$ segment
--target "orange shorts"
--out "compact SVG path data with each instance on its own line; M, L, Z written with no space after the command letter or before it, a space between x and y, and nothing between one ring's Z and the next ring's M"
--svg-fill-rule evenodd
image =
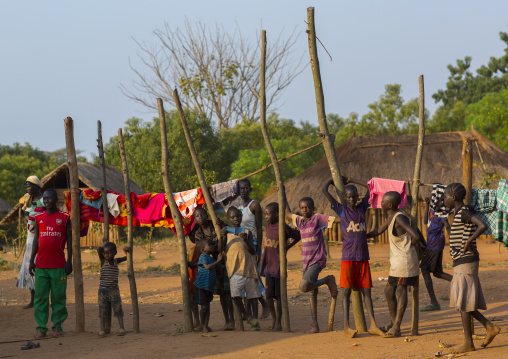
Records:
M369 261L368 260L364 261L341 261L340 282L340 288L372 288L372 281L370 268Z

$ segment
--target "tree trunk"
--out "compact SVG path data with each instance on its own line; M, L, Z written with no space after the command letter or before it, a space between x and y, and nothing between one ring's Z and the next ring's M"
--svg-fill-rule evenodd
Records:
M325 152L338 197L341 203L345 203L343 198L344 186L339 168L334 146L334 135L329 133L326 118L324 99L317 51L315 25L314 20L314 7L307 8L308 28L307 32L308 36L309 50L311 66L313 74L318 119ZM353 311L361 305L357 300L353 300ZM332 300L332 306L336 302ZM362 317L364 317L362 310Z
M84 331L85 325L84 296L83 280L80 245L80 223L79 184L79 178L74 140L73 127L73 121L71 117L67 117L64 121L69 174L71 202L72 247L75 294L76 318L76 332L80 333Z
M411 188L411 198L412 196L411 213L412 220L417 226L418 214L418 198L420 182L420 174L423 151L425 132L425 122L424 113L425 109L424 104L424 78L422 74L419 78L419 127L417 151L413 180L413 184ZM412 326L411 335L419 335L419 275L416 279L412 292Z
M285 332L290 332L290 322L287 293L287 259L286 255L287 251L287 239L285 233L285 219L283 214L286 206L283 186L283 182L278 160L275 152L270 140L267 128L266 119L266 91L265 84L266 62L266 47L267 43L265 30L262 31L261 48L260 88L260 120L261 128L266 147L270 155L278 188L279 222L279 245L280 267L280 289L282 309L282 327Z
M185 237L182 222L181 215L173 195L172 187L169 176L167 136L164 107L162 99L158 98L157 101L159 113L161 138L162 162L162 175L167 199L170 206L172 216L177 234L180 254L180 271L182 287L183 308L184 320L184 328L186 332L191 332L193 328L191 308L190 289L189 276L187 260L187 255Z
M139 333L139 312L136 282L134 273L133 262L133 224L132 203L132 199L130 193L130 184L128 168L122 132L122 129L118 129L118 139L122 164L124 184L126 203L126 210L128 225L128 231L127 235L128 245L131 250L127 253L128 267L128 275L130 287L133 317L133 333Z

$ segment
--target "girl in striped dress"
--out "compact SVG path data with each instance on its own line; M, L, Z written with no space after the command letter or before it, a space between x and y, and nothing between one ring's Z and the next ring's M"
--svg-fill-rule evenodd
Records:
M459 183L452 183L446 187L444 194L444 204L453 211L454 217L450 230L450 252L453 262L454 272L450 287L450 305L460 311L464 332L465 340L464 344L452 348L450 353L463 353L475 350L471 328L471 317L477 320L486 328L487 334L485 340L481 346L485 347L491 343L495 336L499 333L500 329L485 318L479 311L487 309L480 283L478 274L479 262L479 254L476 244L476 239L487 229L487 225L477 216L473 213L472 208L463 204L466 193L465 187Z

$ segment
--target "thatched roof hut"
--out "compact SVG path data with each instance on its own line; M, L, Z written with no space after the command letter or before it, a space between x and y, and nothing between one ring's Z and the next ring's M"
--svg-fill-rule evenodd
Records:
M421 173L421 183L440 183L447 184L455 182L462 182L462 156L463 136L473 141L473 188L479 188L482 182L482 176L485 170L499 173L504 178L508 178L508 153L502 150L477 132L472 131L429 134L425 136ZM404 135L400 136L371 136L353 137L335 149L342 174L367 181L374 177L408 181L412 181L417 147L417 135ZM294 178L288 179L285 183L286 192L290 207L294 210L297 209L299 199L306 196L314 198L317 213L333 215L327 200L321 192L322 186L331 176L327 160L324 158ZM277 201L277 194L274 187L267 192L262 202L262 206ZM429 187L424 187L421 193L420 200L429 193Z
M1 198L0 199L0 213L6 213L12 210L12 208L6 201Z
M59 199L59 207L64 206L63 201L63 192L69 190L69 171L67 163L64 163L48 174L41 179L43 186L43 190L47 188L53 188L57 191ZM82 189L91 188L94 190L101 190L102 181L101 166L84 163L78 163L78 167L79 187ZM115 168L106 166L106 172L107 190L124 193L123 174ZM19 203L0 221L0 225L4 225L15 221L18 217L19 210L23 205ZM146 192L134 182L130 179L130 190L137 194L143 194Z

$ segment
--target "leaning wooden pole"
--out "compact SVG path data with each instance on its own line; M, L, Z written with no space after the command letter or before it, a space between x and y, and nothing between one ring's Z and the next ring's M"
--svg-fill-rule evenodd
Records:
M463 142L462 161L463 159L463 184L466 189L466 196L464 200L464 204L471 205L472 187L472 178L473 162L473 158L472 141L463 136L462 138Z
M103 232L103 244L109 242L109 209L107 199L107 186L106 173L104 153L103 149L102 130L101 121L97 121L98 131L98 137L97 141L98 143L98 150L100 162L101 171L102 179L101 187L102 199L103 212L104 216Z
M280 267L280 290L282 309L282 327L284 332L290 332L290 322L287 293L287 260L286 255L287 249L287 245L285 233L285 219L283 214L286 206L283 186L283 182L278 160L275 152L270 140L267 128L266 117L266 89L265 85L266 63L266 47L267 43L265 30L263 30L261 36L261 53L260 76L260 123L263 137L272 162L273 167L278 190L279 220L279 245Z
M419 78L419 127L417 151L414 170L413 183L411 187L411 194L412 198L411 213L412 220L417 224L418 222L418 198L420 182L420 175L424 144L425 130L425 121L424 114L425 116L424 93L424 78L422 74ZM419 276L417 276L412 291L412 326L411 335L419 335Z
M158 98L157 100L160 123L162 157L161 158L162 170L161 174L163 178L164 186L171 212L177 234L180 256L180 271L182 287L183 308L184 320L184 330L187 332L191 332L193 328L191 308L190 289L189 276L187 260L187 254L184 230L182 223L182 219L177 205L173 195L172 186L169 177L168 150L166 125L165 118L165 113L162 99Z
M65 127L66 146L69 172L71 203L71 211L73 267L75 295L76 317L76 332L80 333L84 331L85 327L84 293L80 243L80 223L79 180L73 130L73 121L71 117L67 117L64 121Z
M316 35L314 17L314 7L307 8L308 28L307 32L309 47L310 61L313 74L316 100L317 112L320 130L320 136L323 137L323 144L326 156L337 193L337 195L341 203L345 203L343 198L344 186L339 168L338 162L335 151L334 142L335 135L329 133L326 118L325 106L317 50ZM351 298L352 300L356 329L360 331L366 331L365 319L363 309L360 292L353 289ZM332 318L335 311L336 298L332 298L329 318Z
M122 164L126 204L126 210L128 225L128 235L127 233L128 245L131 250L127 253L128 269L128 274L131 296L133 319L133 333L139 333L139 312L137 290L133 264L133 224L132 199L130 193L130 182L124 143L122 129L118 129L118 139Z
M213 223L215 232L217 233L218 239L220 236L220 228L217 223L217 217L213 208L213 202L207 186L205 178L193 142L188 126L178 93L177 88L173 92L173 98L175 102L175 105L178 111L182 126L197 175L205 200L209 214ZM239 309L236 305L233 305L234 309L236 330L243 331L243 321Z

